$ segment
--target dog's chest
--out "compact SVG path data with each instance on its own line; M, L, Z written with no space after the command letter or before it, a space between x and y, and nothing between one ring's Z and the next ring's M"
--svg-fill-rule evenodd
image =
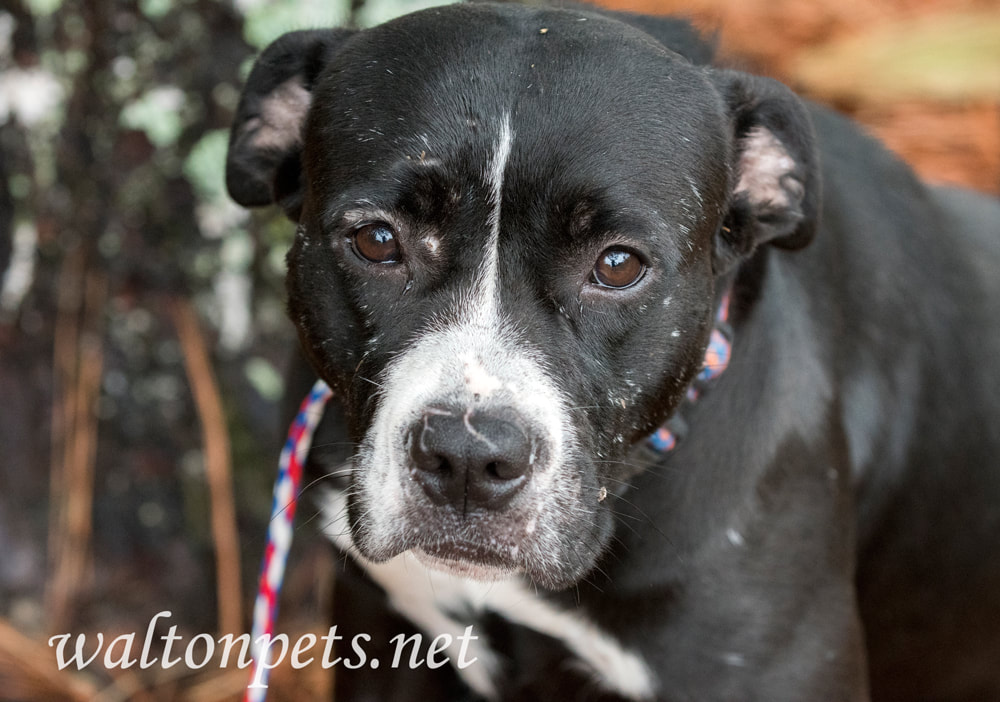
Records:
M640 655L624 646L616 637L589 619L582 610L567 609L548 600L519 576L493 582L483 582L429 568L408 551L383 563L373 563L358 555L347 528L346 497L341 491L328 491L321 502L326 534L338 548L351 555L371 579L383 589L391 606L430 639L447 635L448 646L442 651L467 686L486 699L497 699L504 684L505 667L512 663L509 652L500 653L489 636L489 626L476 628L486 622L527 630L528 634L562 650L572 666L599 689L627 699L641 700L650 698L655 688L654 675Z

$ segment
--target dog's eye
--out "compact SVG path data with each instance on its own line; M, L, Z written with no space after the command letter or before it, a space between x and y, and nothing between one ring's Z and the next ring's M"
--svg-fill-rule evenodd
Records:
M592 273L592 282L604 287L620 289L632 286L641 279L646 269L638 255L620 247L611 247L601 253Z
M353 246L356 253L365 260L375 263L394 263L400 261L400 251L397 239L394 232L390 226L384 223L375 223L365 225L356 230L353 240Z

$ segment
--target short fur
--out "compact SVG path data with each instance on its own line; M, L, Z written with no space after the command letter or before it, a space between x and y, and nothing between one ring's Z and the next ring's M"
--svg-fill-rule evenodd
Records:
M249 207L278 202L299 226L288 260L289 308L311 367L333 387L339 401L325 416L310 464L334 489L326 532L354 558L341 560L334 614L341 633L368 632L382 668L337 669L337 700L596 699L942 702L1000 699L1000 324L1000 203L981 195L923 185L910 170L847 120L799 99L778 82L711 66L711 50L683 21L572 9L476 4L426 10L366 31L330 30L287 34L266 50L249 77L233 130L226 179L234 199ZM447 625L458 633L468 623L479 632L483 669L388 669L391 636ZM682 400L702 360L715 312L725 291L731 291L732 361L695 405ZM441 442L465 442L464 504L427 474L420 442L440 424ZM622 290L597 286L590 270L607 247L626 247L646 264L641 281ZM374 222L391 230L403 249L400 263L372 264L356 253L358 228ZM672 453L649 454L643 439L678 412L689 429ZM520 472L513 478L477 477L471 453ZM502 433L520 446L494 456L465 436L459 417L474 438L494 448ZM298 394L315 376L303 364L290 387ZM502 579L491 588L468 577Z

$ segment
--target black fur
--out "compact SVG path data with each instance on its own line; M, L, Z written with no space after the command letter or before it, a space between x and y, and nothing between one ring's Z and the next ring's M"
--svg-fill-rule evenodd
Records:
M501 192L500 306L573 403L580 441L567 464L587 493L612 485L609 498L581 500L550 558L521 563L549 602L583 616L646 661L656 677L656 700L964 701L1000 699L1000 331L1000 204L985 197L924 186L909 169L846 120L800 100L778 82L708 66L712 52L683 22L574 9L478 4L427 10L367 31L334 30L286 35L265 52L248 81L231 140L226 181L235 200L249 206L279 202L300 229L288 259L289 306L309 362L342 401L323 420L312 469L329 471L367 443L385 369L427 332L452 322L462 295L477 280L491 207L483 174L493 154L500 115L509 113L515 137ZM603 699L607 696L562 644L493 615L474 621L504 659L498 694L504 700ZM721 292L732 287L734 344L730 368L683 417L689 430L677 449L649 464L641 440L674 414L701 361ZM437 671L337 670L338 700L475 699L448 666ZM353 563L344 565L334 615L343 632L404 633L412 628L388 607L384 595ZM355 254L346 213L360 204L390 213L408 255L406 266L372 266ZM640 254L649 268L639 285L619 292L597 289L586 277L599 252L611 244L625 244ZM310 94L299 123L278 125L279 138L256 141L264 101L291 79ZM365 541L366 515L352 491L351 527L362 554L379 561L414 545L404 540L375 546ZM790 165L774 174L748 156L753 136L764 132ZM410 506L427 524L467 524L421 502ZM467 515L469 528L508 530L504 515ZM430 231L441 239L441 256L421 253L415 242ZM301 368L293 394L308 386L310 375Z

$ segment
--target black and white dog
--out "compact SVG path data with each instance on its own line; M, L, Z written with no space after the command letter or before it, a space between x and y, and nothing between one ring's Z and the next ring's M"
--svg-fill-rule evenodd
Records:
M249 77L232 132L227 175L230 194L246 207L278 203L299 226L288 260L289 308L311 365L341 400L327 411L311 460L335 489L323 491L327 533L345 553L335 595L335 621L346 640L365 632L365 666L336 669L338 700L399 700L930 701L1000 700L1000 204L982 196L927 186L850 122L800 100L778 82L711 66L711 51L683 21L566 9L472 3L422 11L363 32L338 29L287 34L264 51ZM393 635L421 633L419 662L446 652L453 665L390 667Z

